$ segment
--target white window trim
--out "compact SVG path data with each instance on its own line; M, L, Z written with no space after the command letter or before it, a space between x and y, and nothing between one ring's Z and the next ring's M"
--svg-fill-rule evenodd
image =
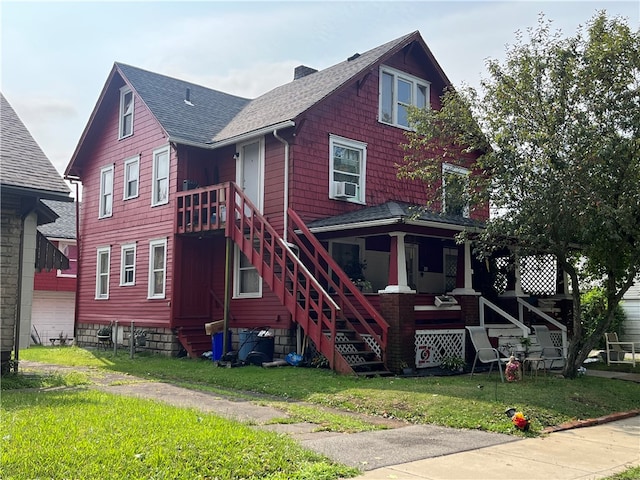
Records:
M164 299L166 295L167 264L167 238L151 240L149 243L149 264L148 287L148 299ZM153 263L154 259L153 250L155 246L163 246L164 250L163 284L161 293L154 293L153 291L154 280L153 276L154 272L154 267Z
M263 294L262 285L262 278L258 275L259 280L258 283L258 292L250 292L246 293L240 292L240 258L241 253L239 247L236 245L234 249L234 277L233 294L233 298L262 298Z
M367 143L350 139L336 135L330 134L329 139L329 198L354 203L366 205L366 179L367 147ZM342 146L351 149L361 151L360 181L358 188L359 193L358 197L350 198L340 198L336 196L334 177L334 162L333 153L334 145Z
M66 256L68 255L63 251L68 247L77 246L77 241L70 241L58 240L58 250ZM77 278L77 274L68 274L63 272L65 271L57 268L57 277L66 278ZM74 261L76 264L76 273L77 271L78 264L77 253L77 249L76 252L76 258ZM70 263L71 265L71 259L69 259ZM48 239L51 240L53 239Z
M170 178L171 174L170 170L171 164L171 153L168 145L153 151L152 178L151 206L155 206L164 205L169 202L170 190ZM167 163L168 161L167 169L168 173L167 180L167 197L165 200L158 202L155 201L157 194L157 177L156 179L157 171L157 157L162 153L167 153Z
M107 218L113 216L113 206L114 208L113 195L115 174L113 165L108 166L104 167L100 170L100 186L99 209L99 218ZM105 213L103 199L107 194L104 188L104 177L106 173L111 173L111 191L107 193L110 195L111 199L111 211L107 214Z
M136 271L137 249L136 243L130 243L121 245L121 257L120 280L120 286L131 286L135 285ZM128 250L133 250L133 279L130 283L125 281L125 259L126 257L124 252Z
M446 174L456 174L466 178L466 183L465 188L468 192L469 184L469 179L470 171L466 168L451 164L447 163L442 163L442 212L445 213L446 211ZM468 218L470 213L469 205L468 200L463 211L463 217Z
M430 87L431 83L425 80L406 73L391 67L382 65L379 71L379 101L378 122L389 125L408 130L412 129L408 126L402 125L398 123L397 112L398 99L397 90L397 79L400 78L412 84L412 100L414 107L416 104L418 86L424 87L426 91L425 108L430 108ZM382 84L383 72L393 76L392 105L392 121L388 122L383 120L382 110L383 106L383 97Z
M95 299L98 300L105 300L109 299L110 270L110 254L111 246L101 247L97 248L96 265L96 276ZM99 290L100 282L100 278L102 275L106 276L106 293L104 296L100 296ZM100 261L101 255L106 253L108 258L107 267L107 272L101 272L100 269L101 262Z
M135 96L132 91L128 86L124 86L120 88L120 101L119 118L118 135L118 139L122 139L127 138L133 135L134 127L135 101ZM124 117L124 102L126 93L132 93L131 118L131 131L128 135L123 135Z
M140 184L139 180L140 174L140 155L138 155L133 157L129 158L124 161L124 168L123 175L124 179L123 182L124 186L123 191L123 200L127 200L136 198L139 196ZM128 196L128 183L129 179L127 178L128 170L128 166L137 163L138 167L138 171L136 179L136 183L137 187L135 195Z

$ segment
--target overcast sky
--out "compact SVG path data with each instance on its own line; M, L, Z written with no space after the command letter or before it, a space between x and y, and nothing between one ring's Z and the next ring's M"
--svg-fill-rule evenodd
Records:
M292 79L294 67L302 64L321 69L418 29L454 86L465 82L475 86L485 71L484 64L486 58L504 59L505 45L514 42L514 32L535 26L541 11L566 35L574 34L578 25L585 24L599 9L627 18L633 29L638 29L640 10L639 1L513 1L509 2L461 1L383 1L318 2L306 1L173 2L169 1L45 2L0 0L1 36L1 90L58 171L63 173L91 113L114 62L118 61L251 99Z

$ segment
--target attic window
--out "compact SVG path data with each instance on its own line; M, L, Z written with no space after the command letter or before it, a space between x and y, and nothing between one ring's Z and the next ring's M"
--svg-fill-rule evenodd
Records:
M409 128L409 124L407 116L409 106L415 106L419 108L425 108L429 106L430 86L429 82L397 70L387 67L381 67L380 74L380 102L379 121L389 124L405 128Z
M134 98L131 89L125 86L120 89L120 105L119 128L119 139L125 138L131 136L133 133Z

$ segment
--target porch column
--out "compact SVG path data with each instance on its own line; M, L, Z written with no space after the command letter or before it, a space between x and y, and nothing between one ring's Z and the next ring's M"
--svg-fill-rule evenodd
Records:
M379 293L416 293L416 291L411 289L408 285L407 280L405 245L404 238L406 234L403 232L394 232L389 234L391 239L389 275L389 283L384 290L379 291Z
M479 295L479 293L474 290L472 284L473 273L470 242L465 240L464 247L464 288L457 288L452 291L452 295Z
M507 297L524 297L526 296L522 290L521 285L520 265L519 258L518 254L513 254L512 257L514 266L513 270L508 272L507 277L507 288L502 296Z

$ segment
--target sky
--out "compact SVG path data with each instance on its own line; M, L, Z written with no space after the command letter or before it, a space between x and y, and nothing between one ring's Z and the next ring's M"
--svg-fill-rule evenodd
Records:
M477 86L484 73L486 59L504 60L507 45L515 43L515 32L535 27L542 12L564 35L572 35L599 10L626 18L632 28L637 31L640 19L640 2L634 1L413 1L252 1L108 1L58 1L0 0L1 38L0 89L58 171L63 174L92 112L114 62L121 62L239 96L254 98L293 79L293 68L303 64L319 70L418 29L452 84Z

